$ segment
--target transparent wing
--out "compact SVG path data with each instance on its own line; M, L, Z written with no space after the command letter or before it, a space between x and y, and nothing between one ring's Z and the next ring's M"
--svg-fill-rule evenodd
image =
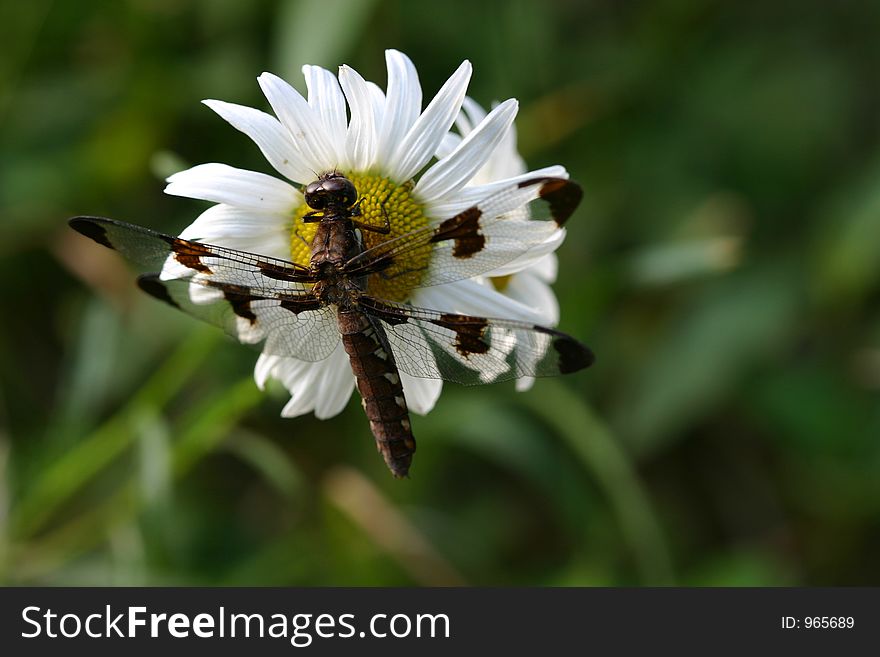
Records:
M74 229L101 244L118 251L132 261L162 270L158 273L143 274L137 281L141 289L155 297L197 318L220 327L239 341L249 344L261 344L265 353L317 362L330 355L340 340L334 311L320 303L311 291L313 278L309 270L293 263L205 243L184 240L133 225L102 218L78 217L69 222Z
M382 321L399 369L412 376L424 378L439 378L467 385L487 383L529 376L547 376L570 373L590 366L595 359L591 350L567 334L542 326L510 320L485 318L437 311L384 301L364 296L358 301L363 310Z
M346 272L354 276L374 274L389 278L404 276L413 278L421 288L474 277L499 268L551 239L572 213L582 198L581 187L568 179L540 177L514 183L492 194L468 209L434 226L426 226L371 248L351 259L346 265Z
M225 332L243 343L255 345L261 343L263 353L314 362L328 358L340 340L335 313L332 308L323 305L310 293L261 296L248 288L212 283L204 287L205 293L194 296L191 281L187 279L162 280L158 274L143 274L137 281L143 291L201 320L222 328Z
M98 243L118 251L131 261L163 272L163 279L193 277L195 283L206 285L203 279L209 279L214 283L222 283L247 287L265 296L293 292L308 292L315 278L308 269L291 262L210 244L182 239L131 224L98 217L77 217L70 220L71 227Z

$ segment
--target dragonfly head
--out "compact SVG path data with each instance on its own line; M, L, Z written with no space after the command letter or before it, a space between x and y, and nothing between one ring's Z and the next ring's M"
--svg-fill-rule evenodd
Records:
M329 173L323 174L315 181L307 185L304 191L305 200L308 206L315 210L346 210L352 207L357 200L357 191L353 183L342 174L334 171Z

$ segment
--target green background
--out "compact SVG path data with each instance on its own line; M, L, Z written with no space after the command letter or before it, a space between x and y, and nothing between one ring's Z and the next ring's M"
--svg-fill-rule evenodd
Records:
M0 3L0 518L0 580L8 584L503 585L880 585L880 84L880 4L873 2L507 2L206 1L34 2ZM560 253L561 327L595 348L596 367L515 393L512 384L469 388L447 385L433 413L412 419L419 446L410 481L393 481L378 456L357 398L332 420L282 419L283 390L260 393L251 380L256 353L136 292L132 269L66 228L67 216L101 214L171 232L181 231L207 204L162 195L162 177L192 164L213 161L273 173L254 145L198 102L211 97L267 109L254 78L269 69L302 89L301 64L348 65L384 87L384 47L400 48L414 60L428 99L465 57L475 65L469 94L483 104L517 96L521 151L532 167L563 163L587 192Z

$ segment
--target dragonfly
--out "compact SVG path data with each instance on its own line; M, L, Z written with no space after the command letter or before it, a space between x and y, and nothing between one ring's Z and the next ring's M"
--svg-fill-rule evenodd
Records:
M583 194L579 186L566 178L538 177L510 183L456 215L365 247L364 230L387 236L390 228L362 221L358 189L345 175L331 170L304 187L303 194L309 209L302 222L317 224L307 265L160 233L147 228L102 217L78 216L68 223L81 234L154 271L140 275L137 284L146 293L189 314L220 327L241 342L261 345L263 353L313 362L327 358L343 341L376 445L393 476L407 477L416 448L400 372L416 377L441 379L466 385L577 372L594 363L593 351L576 339L554 328L510 319L475 316L418 307L408 303L380 298L370 293L371 277L411 276L416 261L419 287L439 285L487 274L535 248L546 238L546 231L519 231L512 242L508 223L522 220L523 207L528 210L528 222L552 222L561 227L575 210ZM428 260L439 257L444 266L428 267ZM198 291L210 293L210 304L194 293ZM411 257L418 253L430 253L430 259Z

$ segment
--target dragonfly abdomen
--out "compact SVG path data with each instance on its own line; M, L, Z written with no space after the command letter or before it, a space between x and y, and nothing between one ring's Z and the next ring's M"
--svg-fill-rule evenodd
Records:
M400 377L387 337L381 325L363 313L352 310L339 310L338 323L344 347L349 356L351 365L377 447L394 476L403 478L407 475L416 447L415 440L412 434L408 412Z

